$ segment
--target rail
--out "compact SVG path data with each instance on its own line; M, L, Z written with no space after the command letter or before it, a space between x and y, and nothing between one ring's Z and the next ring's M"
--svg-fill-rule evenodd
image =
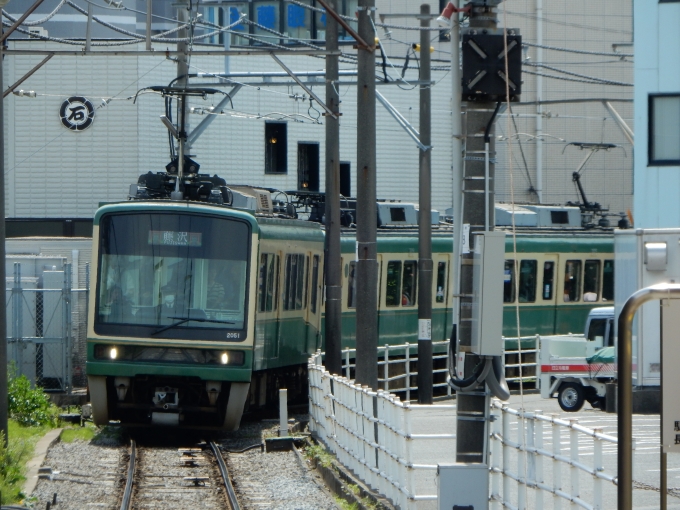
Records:
M136 443L134 439L132 439L130 445L130 456L128 465L127 476L122 500L120 510L128 510L130 507L133 484L135 466L136 458Z
M218 446L214 441L210 441L209 445L216 459L226 492L230 507L230 510L240 510L240 506L237 499L230 477L226 463Z
M411 392L417 389L416 385L412 384L412 378L416 377L417 371L412 369L411 364L417 363L417 343L405 343L394 345L378 345L378 385L382 390L397 394L406 400L411 400ZM521 347L529 343L533 347L505 350L505 374L507 382L519 384L520 380L525 384L534 384L536 379L537 336L520 337ZM452 392L446 381L446 377L448 370L448 350L450 341L432 341L433 355L433 363L443 367L433 369L433 388L439 388L441 393L451 397ZM352 378L355 365L356 348L346 348L342 350L343 374L348 379ZM504 343L516 342L516 338L503 337ZM398 369L398 365L403 365L403 370Z
M615 461L609 466L604 466L603 453L606 444L617 445L617 438L604 434L600 428L592 429L579 425L577 419L564 420L553 416L541 415L540 411L530 412L512 409L495 399L492 403L492 420L490 437L491 463L491 509L508 508L522 510L529 508L540 510L544 508L544 496L548 493L553 499L552 508L559 508L560 501L566 501L575 506L589 510L603 509L603 501L615 499L617 481ZM592 503L583 499L582 492L592 495ZM547 431L552 447L547 448L544 441ZM516 424L516 440L512 440L511 430ZM568 478L561 473L564 466L569 470ZM533 501L529 503L529 490L533 491ZM568 442L569 447L563 451L563 444ZM548 466L543 463L546 459L551 461ZM568 480L568 489L562 485ZM591 459L590 466L586 461L587 457ZM590 487L582 487L590 481Z

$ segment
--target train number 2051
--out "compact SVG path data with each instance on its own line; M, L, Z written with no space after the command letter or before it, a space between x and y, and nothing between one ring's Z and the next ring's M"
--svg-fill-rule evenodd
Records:
M240 339L240 333L238 332L229 332L227 333L226 334L226 338L229 339Z

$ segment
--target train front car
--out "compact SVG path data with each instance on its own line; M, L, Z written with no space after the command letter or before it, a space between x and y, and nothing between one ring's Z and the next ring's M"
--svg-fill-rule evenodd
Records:
M96 291L90 296L87 353L87 371L94 421L100 425L115 420L131 425L168 425L230 431L239 427L251 380L254 326L249 310L254 309L253 247L259 226L252 215L226 208L183 202L131 202L101 207L95 216L93 262L96 272Z

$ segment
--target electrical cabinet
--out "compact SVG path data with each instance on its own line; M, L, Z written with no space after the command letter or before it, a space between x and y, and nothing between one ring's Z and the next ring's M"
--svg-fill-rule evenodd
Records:
M442 464L437 466L438 506L438 510L487 510L489 506L489 473L487 464L454 463L456 464Z

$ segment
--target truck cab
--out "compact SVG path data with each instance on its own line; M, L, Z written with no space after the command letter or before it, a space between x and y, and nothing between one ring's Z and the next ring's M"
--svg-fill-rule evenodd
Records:
M595 408L603 408L606 394L606 383L616 379L616 370L613 357L614 343L614 307L602 307L591 310L587 318L583 335L571 335L539 337L539 361L537 365L538 384L543 398L557 397L560 407L566 412L575 412L581 409L586 400Z

